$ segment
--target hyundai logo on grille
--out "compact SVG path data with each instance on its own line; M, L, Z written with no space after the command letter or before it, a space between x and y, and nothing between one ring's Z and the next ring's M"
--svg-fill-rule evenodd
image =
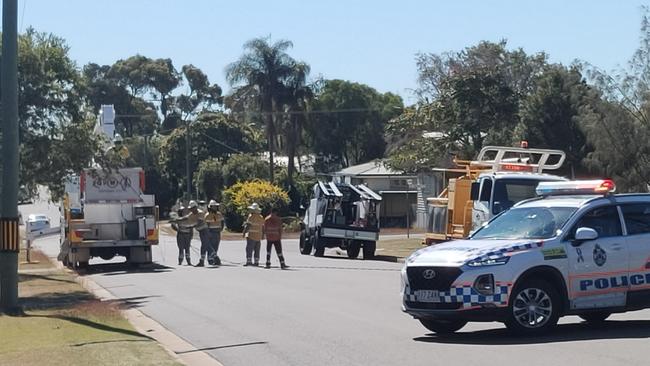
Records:
M434 279L436 276L436 272L432 269L426 269L428 270L424 270L422 273L423 278L429 280Z

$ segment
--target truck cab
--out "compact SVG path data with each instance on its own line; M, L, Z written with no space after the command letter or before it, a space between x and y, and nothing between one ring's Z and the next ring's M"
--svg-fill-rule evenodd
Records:
M466 238L470 233L495 216L510 208L516 203L536 196L535 188L539 182L558 181L567 181L564 177L543 173L547 170L558 170L565 160L565 153L559 150L539 149L525 147L485 146L480 152L476 160L468 161L454 159L457 168L436 170L456 176L448 180L447 186L438 197L427 198L429 216L425 244L439 243L452 239Z
M481 174L475 183L473 189L477 192L470 197L473 201L472 210L472 231L477 230L481 225L500 213L509 209L516 203L536 196L535 190L539 182L566 181L566 178L547 174L535 174L531 173L527 174L506 172L494 172Z

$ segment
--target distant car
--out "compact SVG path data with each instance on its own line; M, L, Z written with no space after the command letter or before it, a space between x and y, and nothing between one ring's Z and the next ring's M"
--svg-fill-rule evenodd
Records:
M35 233L36 232L41 233L45 230L50 228L50 222L49 218L45 215L39 214L32 214L28 216L26 229L31 233Z

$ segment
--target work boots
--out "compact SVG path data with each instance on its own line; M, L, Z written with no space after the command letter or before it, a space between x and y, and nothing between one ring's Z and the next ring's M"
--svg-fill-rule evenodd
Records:
M196 266L197 267L204 267L204 259L200 259Z

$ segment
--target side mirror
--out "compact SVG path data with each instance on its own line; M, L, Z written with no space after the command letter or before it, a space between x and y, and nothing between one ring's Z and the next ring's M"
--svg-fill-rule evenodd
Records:
M598 238L598 234L594 229L586 227L581 227L576 230L576 232L574 242L574 246L578 246L587 241L594 240Z
M473 201L477 201L479 198L479 193L480 183L478 182L474 182L471 184L471 188L470 199Z

